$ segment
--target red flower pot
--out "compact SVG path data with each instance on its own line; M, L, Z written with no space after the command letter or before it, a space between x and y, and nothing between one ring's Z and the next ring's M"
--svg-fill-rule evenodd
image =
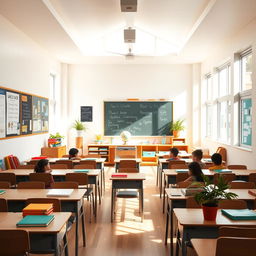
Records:
M210 221L215 221L216 219L218 208L217 206L210 206L202 205L203 212L204 218L205 220Z

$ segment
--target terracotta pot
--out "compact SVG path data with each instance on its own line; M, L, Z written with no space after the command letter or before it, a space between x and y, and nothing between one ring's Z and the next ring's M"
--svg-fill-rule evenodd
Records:
M202 205L203 215L204 215L204 219L208 221L215 221L216 219L218 208L217 206L210 206Z
M176 138L180 136L180 131L177 131L173 130L173 134L174 138Z

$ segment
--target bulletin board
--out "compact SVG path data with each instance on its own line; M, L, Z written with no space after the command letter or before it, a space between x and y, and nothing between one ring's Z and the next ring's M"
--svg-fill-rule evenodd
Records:
M241 100L241 143L242 145L250 147L252 144L252 99L250 98L246 98Z
M23 92L10 89L11 88L0 87L0 139L5 139L22 136L32 135L40 133L47 133L49 125L49 99L35 95L30 94Z

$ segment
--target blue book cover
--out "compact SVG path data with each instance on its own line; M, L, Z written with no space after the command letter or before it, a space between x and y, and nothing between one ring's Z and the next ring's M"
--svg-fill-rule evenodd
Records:
M17 227L45 227L49 225L53 220L54 219L54 215L28 215L25 217L16 224Z
M221 211L224 215L233 220L256 220L256 212L252 210L246 209L222 209Z
M176 172L179 173L187 173L188 171L188 169L176 169Z
M4 194L6 191L4 190L0 190L0 195Z
M226 169L218 169L214 170L216 173L232 173L232 170Z
M78 170L74 170L75 173L87 173L90 171L87 169L82 169L80 170L79 168Z

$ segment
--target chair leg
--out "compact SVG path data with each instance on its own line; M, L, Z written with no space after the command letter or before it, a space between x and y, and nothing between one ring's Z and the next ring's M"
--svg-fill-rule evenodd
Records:
M65 234L63 238L64 245L65 255L66 256L68 256L69 255L68 250L67 236L67 234Z
M84 214L84 210L82 206L81 211L81 215L80 215L82 219L82 229L83 241L83 245L85 248L86 244L86 238L85 225Z
M167 210L166 217L166 224L165 239L165 245L167 245L168 235L169 221L169 210Z

